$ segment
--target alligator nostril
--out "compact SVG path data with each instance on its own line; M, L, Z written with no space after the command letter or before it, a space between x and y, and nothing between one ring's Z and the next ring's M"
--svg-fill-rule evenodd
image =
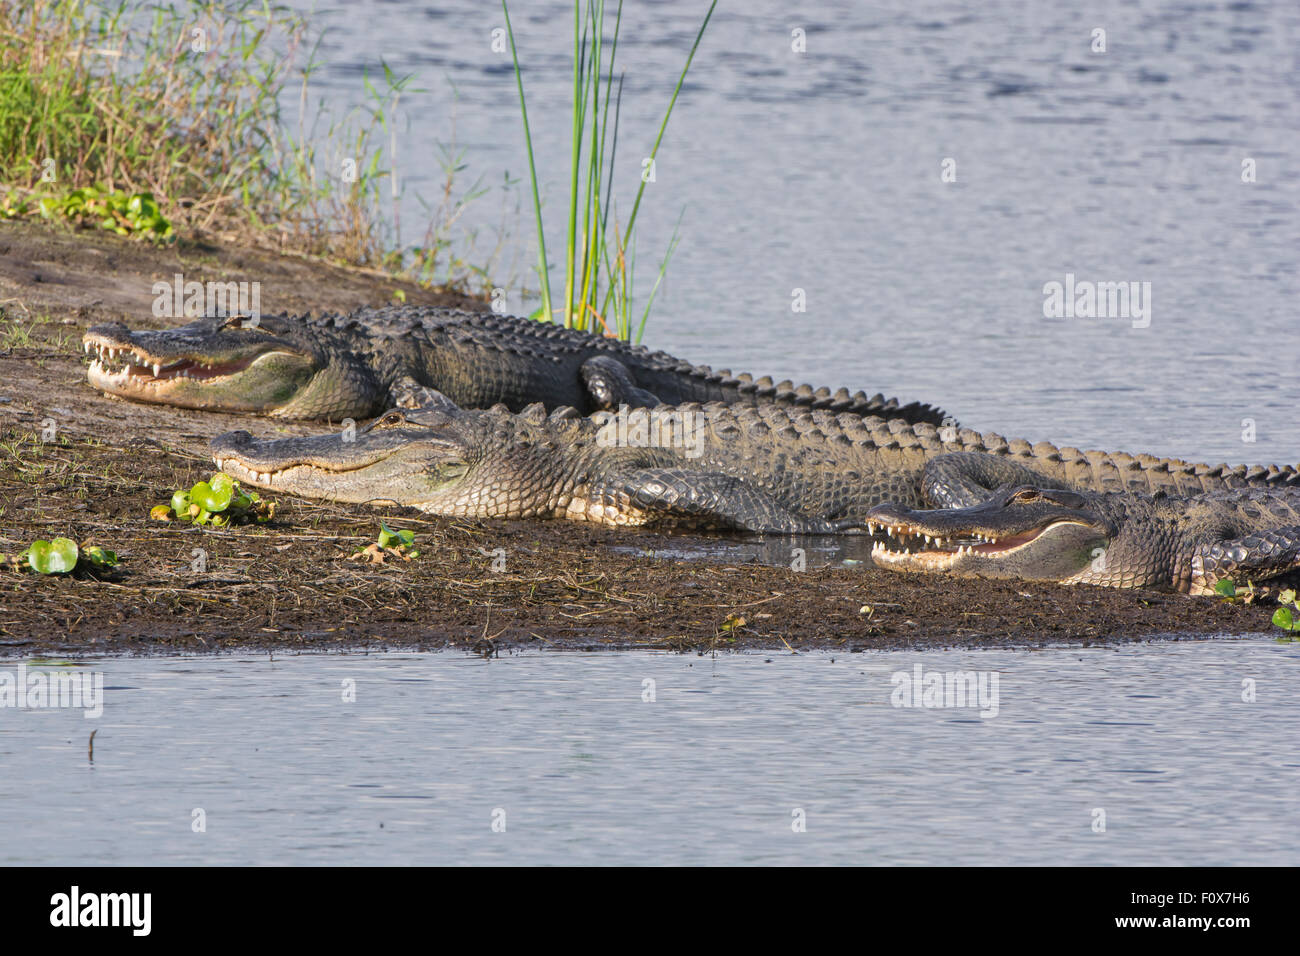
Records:
M211 440L210 447L214 449L228 448L235 446L246 445L252 442L252 436L247 430L237 430L218 435Z

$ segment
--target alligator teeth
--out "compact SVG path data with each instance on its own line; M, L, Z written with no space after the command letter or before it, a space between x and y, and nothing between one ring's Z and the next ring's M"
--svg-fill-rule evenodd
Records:
M153 373L155 377L160 377L161 365L158 363L154 363L152 366Z

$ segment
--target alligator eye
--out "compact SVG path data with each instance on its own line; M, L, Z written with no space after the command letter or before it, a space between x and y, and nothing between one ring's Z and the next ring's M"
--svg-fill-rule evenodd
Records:
M261 326L258 318L254 316L237 314L226 317L222 322L219 330L236 329L243 329L263 332L265 334L273 334Z
M1011 501L1015 503L1032 503L1040 500L1042 496L1037 490L1031 489L1023 489L1015 493L1012 497Z
M376 420L373 427L379 428L396 426L407 423L407 418L404 412L397 410L391 410Z

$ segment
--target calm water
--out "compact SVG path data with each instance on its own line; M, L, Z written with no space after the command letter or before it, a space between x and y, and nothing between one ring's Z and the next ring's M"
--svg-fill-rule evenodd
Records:
M0 863L165 863L869 863L1300 864L1300 841L1290 811L1300 777L1294 730L1300 717L1298 648L1261 640L1022 652L973 652L694 656L534 653L488 661L451 654L96 662L79 670L103 673L105 704L98 720L69 709L0 712ZM893 674L926 672L997 672L996 716L982 718L978 709L892 707ZM94 764L87 761L86 738L97 727ZM1242 702L1243 680L1254 680L1255 702ZM203 810L206 832L194 832L194 810ZM802 811L807 831L793 832L794 812ZM341 700L348 681L355 685L355 703Z
M673 116L641 214L645 288L683 207L682 242L645 341L703 362L821 384L861 386L940 403L971 426L1084 447L1115 447L1218 460L1300 461L1295 303L1299 300L1300 5L1291 2L989 2L969 3L750 0L720 3ZM404 237L412 240L421 211L413 194L437 194L437 143L450 139L452 114L469 169L490 184L526 172L510 57L491 50L492 30L504 24L497 4L457 0L441 3L318 0L320 24L331 27L320 91L336 111L358 100L363 67L382 58L429 91L403 97L397 165L408 195ZM627 71L620 138L623 195L630 196L706 3L628 1L619 56ZM512 6L552 230L566 217L571 6L560 0L518 0ZM1151 282L1152 317L1145 330L1119 318L1044 319L1043 286L1068 274L1089 280ZM512 230L523 274L532 266L534 228L528 209ZM486 230L501 221L496 193L472 206L465 221ZM807 292L807 313L790 311L795 287ZM791 52L793 28L806 31L806 53ZM956 183L940 182L942 161L956 162ZM1106 30L1106 53L1090 51L1095 28ZM1256 183L1241 182L1244 159L1255 160ZM1245 418L1255 420L1256 442L1241 441ZM562 254L559 231L551 231L551 258Z
M1300 863L1292 807L1297 781L1297 647L1259 640L1161 643L1115 649L699 657L541 653L486 661L456 655L94 661L107 686L103 717L87 721L76 710L0 710L0 863L772 862L903 863ZM683 207L683 239L645 341L704 362L824 384L861 386L944 404L968 425L1082 446L1130 448L1218 460L1297 460L1296 250L1300 248L1295 151L1300 120L1300 7L1289 3L998 3L748 2L719 8L674 116L642 214L641 258L655 263ZM404 238L416 238L416 191L435 196L437 143L449 139L453 113L469 170L490 184L525 171L509 61L489 48L501 15L493 3L325 2L322 91L336 112L360 101L362 68L383 58L429 91L405 96L397 162L405 187ZM628 195L705 4L630 2L621 44L626 83L620 188ZM565 204L569 6L557 0L518 0L514 13L552 227ZM1042 287L1069 272L1082 279L1152 283L1152 323L1140 330L1124 319L1044 319ZM998 712L891 707L892 675L913 669L998 674ZM463 221L484 237L514 195L493 193L470 208ZM533 261L528 215L507 223L522 270ZM1096 27L1106 29L1107 53L1089 51ZM791 29L806 31L806 53L791 51ZM791 312L793 289L807 293L807 313ZM956 183L940 182L943 160L956 161ZM1241 182L1242 160L1254 159L1257 182ZM1255 421L1256 442L1242 442L1242 419ZM92 766L85 741L98 728Z

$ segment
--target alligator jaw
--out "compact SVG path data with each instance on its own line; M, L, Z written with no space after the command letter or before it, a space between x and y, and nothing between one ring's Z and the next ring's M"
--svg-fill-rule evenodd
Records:
M875 541L872 550L872 558L879 566L902 570L930 572L943 572L957 569L964 559L975 556L996 561L1021 551L1053 527L1079 522L1055 521L1027 531L1002 537L988 536L974 531L949 537L939 536L906 524L884 524L868 520L867 527L872 534L885 533L887 537Z
M204 410L214 410L294 417L294 403L307 396L318 372L314 358L271 336L263 340L247 338L257 334L231 329L228 338L245 337L205 349L205 329L181 328L173 335L155 332L132 332L122 325L107 324L90 329L83 337L83 350L93 358L86 376L90 385L110 394L134 400ZM325 413L335 411L324 403Z
M283 484L291 483L295 479L307 475L316 475L323 471L334 473L344 473L330 469L326 469L303 463L277 468L272 471L262 472L237 460L225 458L216 458L215 463L218 470L239 481L259 487L273 489L277 488L277 481Z
M290 491L305 478L316 478L344 475L370 468L391 456L383 454L369 456L346 464L317 459L290 460L273 466L268 465L266 471L259 470L251 455L246 459L239 457L237 452L226 449L227 453L215 452L214 459L217 469L241 481L267 488L287 487ZM213 440L214 444L225 439L225 434ZM247 433L227 433L239 435Z
M109 392L147 399L151 396L146 390L180 380L200 382L212 382L245 370L268 352L229 362L210 364L194 358L164 359L149 355L141 349L110 345L87 337L83 343L84 352L94 355L88 373L88 380L93 386Z

